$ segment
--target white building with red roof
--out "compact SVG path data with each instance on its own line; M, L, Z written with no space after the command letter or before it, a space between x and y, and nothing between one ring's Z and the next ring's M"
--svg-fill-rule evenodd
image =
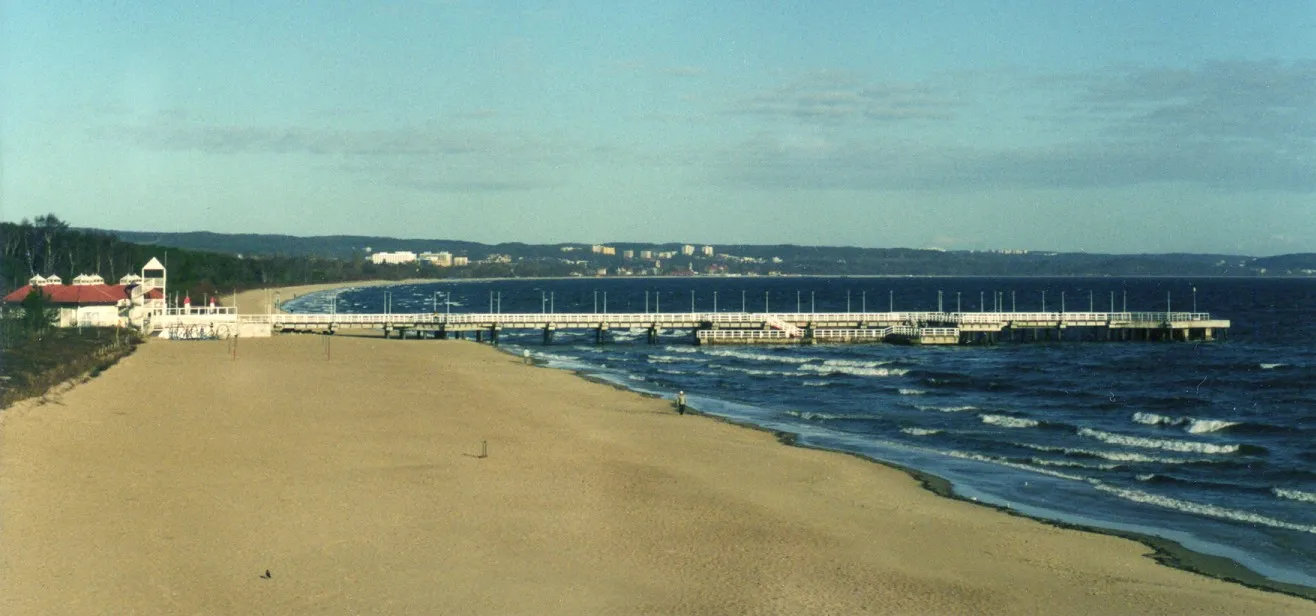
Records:
M85 274L74 277L72 285L64 285L62 279L56 274L45 277L34 275L26 285L5 296L2 302L12 305L21 304L32 292L41 293L58 312L57 325L61 327L96 326L142 326L152 315L163 311L165 307L164 267L154 258L143 269L142 277L131 274L120 280L120 284L108 285L99 274Z

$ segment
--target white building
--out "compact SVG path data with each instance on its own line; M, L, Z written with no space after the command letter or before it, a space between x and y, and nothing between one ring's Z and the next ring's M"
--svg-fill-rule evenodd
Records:
M412 263L417 261L418 257L416 253L409 251L399 251L397 252L379 252L371 254L371 260L373 264L399 264Z
M681 254L686 256L690 256L694 255L695 251L695 247L692 245L683 245L681 249Z
M441 252L433 253L428 252L420 254L420 259L427 261L436 266L443 267L448 267L453 265L453 257L450 252L442 251Z
M709 245L702 246L702 254L705 256L710 257L714 256L715 251L713 246Z

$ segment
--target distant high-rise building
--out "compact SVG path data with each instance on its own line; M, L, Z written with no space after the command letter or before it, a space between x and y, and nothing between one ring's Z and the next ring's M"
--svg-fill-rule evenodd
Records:
M616 248L611 246L601 246L601 254L610 256L616 254Z
M651 250L640 250L640 259L650 260L654 258L654 252Z
M428 252L420 254L419 258L429 262L438 267L448 267L452 265L452 256L450 252L443 251L435 253Z
M635 250L624 250L623 253L623 258L628 259L633 259L635 255Z
M694 255L695 251L695 247L691 245L683 245L681 249L681 254L686 256L690 256Z
M469 265L469 257L461 256L456 256L452 258L452 266L465 266Z
M714 256L714 247L710 245L706 245L702 247L702 254L705 256L710 257Z

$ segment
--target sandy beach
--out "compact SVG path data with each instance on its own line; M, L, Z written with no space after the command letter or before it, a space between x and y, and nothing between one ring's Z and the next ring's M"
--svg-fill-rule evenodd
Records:
M1312 612L1313 603L1159 566L1137 542L1055 527L931 494L905 473L846 455L784 446L771 435L703 417L675 415L668 402L627 393L562 371L530 366L491 348L464 341L404 341L334 336L328 360L323 335L240 341L236 360L225 342L150 342L113 369L41 406L29 401L6 411L0 444L0 614L429 614L1214 613L1291 614Z

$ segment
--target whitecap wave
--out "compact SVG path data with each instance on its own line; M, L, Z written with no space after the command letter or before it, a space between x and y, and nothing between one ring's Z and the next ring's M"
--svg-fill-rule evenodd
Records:
M665 346L663 350L670 352L674 352L688 354L694 354L700 352L698 348L689 346Z
M808 381L806 380L801 383L802 386L809 387L825 387L831 385L830 381L821 380L813 381Z
M755 376L792 376L794 373L771 370L756 369L748 368L742 368L734 366L721 365L717 365L716 368L725 371L735 372Z
M1002 415L984 414L980 416L982 422L1008 428L1029 428L1038 426L1039 422L1035 420Z
M1093 464L1067 460L1055 460L1033 457L1030 461L1034 464L1045 466L1050 466L1080 468L1099 470L1113 470L1122 467L1118 464L1097 463Z
M928 436L942 433L944 430L911 427L901 428L901 432L916 436Z
M977 410L976 406L969 405L953 406L918 405L917 405L914 407L921 411L934 411L951 413L956 412L961 412Z
M1261 363L1259 365L1261 369L1266 370L1270 370L1278 368L1287 366L1289 364L1281 363Z
M923 395L927 393L926 391L922 390L907 388L901 388L897 391L902 395L910 395L912 396Z
M1200 434L1213 432L1231 427L1239 424L1240 422L1223 420L1187 417L1171 417L1152 413L1138 412L1133 415L1132 420L1137 423L1148 425L1185 426L1185 431L1194 434Z
M1078 435L1117 445L1190 453L1225 454L1235 453L1239 451L1240 446L1236 444L1220 444L1168 439L1157 439L1117 434L1089 428L1082 428L1078 430Z
M1213 462L1213 460L1200 458L1170 458L1158 456L1154 456L1133 452L1122 452L1038 445L1029 443L1012 443L1016 445L1050 453L1095 457L1117 462L1136 463L1183 464L1205 462Z
M1279 497L1291 500L1310 503L1316 503L1316 493L1302 491L1292 489L1276 488L1272 488L1272 493Z
M1218 506L1187 501L1114 486L1098 482L1093 483L1097 489L1131 501L1153 505L1174 510L1222 519L1302 532L1316 534L1316 527L1285 521L1244 510L1231 509Z
M893 363L892 361L865 361L838 359L829 359L822 362L825 366L839 366L865 368L873 368Z
M785 415L796 417L808 421L837 420L864 420L873 419L873 416L858 414L836 414L821 412L786 410Z
M1085 478L1044 468L1040 468L1030 465L987 456L979 454L956 451L952 450L945 453L953 457L991 463L998 465L1060 478L1084 482Z
M798 366L799 370L815 372L825 374L833 374L838 373L856 376L871 376L876 377L901 376L907 373L906 369L871 367L859 367L836 365L822 365L806 363Z
M1209 433L1231 427L1239 424L1239 422L1211 419L1198 419L1188 418L1188 423L1187 432L1195 434Z
M772 355L732 350L718 349L720 350L704 350L703 353L708 355L733 358L749 361L803 364L815 361L822 361L821 358L805 357L795 357L787 355Z

